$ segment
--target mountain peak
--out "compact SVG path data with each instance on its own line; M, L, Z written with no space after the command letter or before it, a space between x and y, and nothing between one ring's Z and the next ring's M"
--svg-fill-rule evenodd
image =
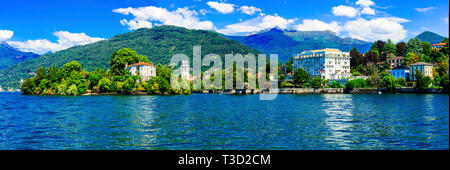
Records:
M422 41L426 41L432 44L435 44L440 42L444 40L446 38L442 36L433 32L429 31L425 31L415 37L416 38L417 38Z

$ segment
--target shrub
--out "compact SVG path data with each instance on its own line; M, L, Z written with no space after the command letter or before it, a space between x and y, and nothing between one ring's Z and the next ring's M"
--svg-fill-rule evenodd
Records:
M396 87L397 83L397 80L391 75L387 75L382 78L380 82L380 86L383 87L388 88L390 92L395 92Z

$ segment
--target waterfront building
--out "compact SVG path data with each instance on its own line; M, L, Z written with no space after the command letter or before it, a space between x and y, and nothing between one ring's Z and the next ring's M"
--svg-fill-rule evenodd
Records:
M4 91L3 90L1 85L0 88L0 92Z
M437 43L439 44L434 44L433 43L432 48L436 48L439 49L445 46L447 44L445 43Z
M337 49L326 48L326 49L315 50L305 51L298 55L294 57L294 71L299 68L303 69L311 75L311 77L320 77L323 79L329 79L330 81L335 80L335 81L344 82L343 79L351 77L350 68L350 56L348 52L343 52Z
M404 57L402 56L396 56L398 57L388 58L387 61L388 63L391 68L400 67L402 64L404 60Z
M126 64L126 67L129 73L130 74L134 76L140 76L142 81L148 81L151 77L155 77L156 75L156 68L153 64L149 63L141 62L140 63L136 63L131 65Z
M409 68L410 74L410 80L415 81L416 81L415 74L416 76L416 71L421 71L424 77L425 76L433 77L433 65L428 63L423 62L419 62L417 63L411 64Z
M405 81L408 81L409 77L409 69L408 67L398 66L400 67L396 67L392 69L391 74L391 75L397 79L400 79L398 78L403 77Z

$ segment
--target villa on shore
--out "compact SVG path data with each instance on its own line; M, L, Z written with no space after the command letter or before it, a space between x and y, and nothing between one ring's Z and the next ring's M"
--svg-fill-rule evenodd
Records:
M293 64L293 71L295 72L296 69L301 68L303 69L311 75L311 77L319 77L326 80L335 81L341 84L346 84L344 83L349 79L345 79L351 77L350 66L350 58L349 52L343 52L338 49L326 48L325 49L305 51L298 55L294 57Z
M142 81L147 81L152 77L156 77L156 67L151 63L140 62L138 63L132 64L130 65L126 64L126 66L125 66L128 71L130 75L136 76L140 76Z

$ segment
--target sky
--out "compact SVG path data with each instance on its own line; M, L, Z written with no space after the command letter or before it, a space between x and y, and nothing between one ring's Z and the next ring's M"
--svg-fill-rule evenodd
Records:
M341 37L348 37L360 39L366 41L385 40L390 39L395 42L406 41L424 31L431 31L439 34L448 37L449 22L449 0L300 0L148 0L18 0L2 2L0 6L0 42L4 41L20 50L42 54L59 51L77 45L82 45L110 38L116 35L132 31L139 28L149 28L160 25L174 25L192 29L202 29L215 31L227 35L242 35L270 28L277 27L302 31L316 31L331 30Z

